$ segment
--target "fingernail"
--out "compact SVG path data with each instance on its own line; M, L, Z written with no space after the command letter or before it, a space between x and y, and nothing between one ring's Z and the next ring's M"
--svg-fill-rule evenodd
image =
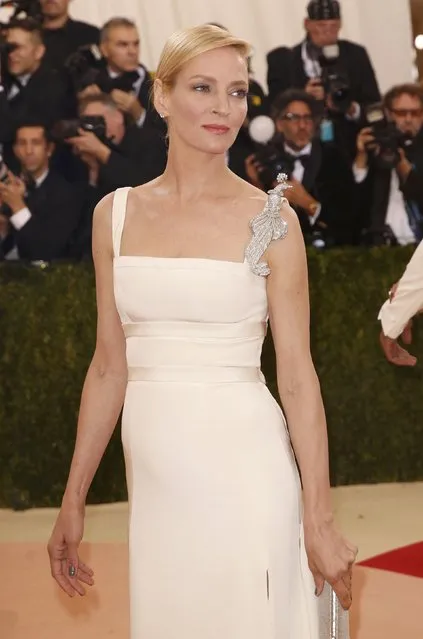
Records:
M70 577L75 577L76 573L76 569L74 565L70 563L68 571Z

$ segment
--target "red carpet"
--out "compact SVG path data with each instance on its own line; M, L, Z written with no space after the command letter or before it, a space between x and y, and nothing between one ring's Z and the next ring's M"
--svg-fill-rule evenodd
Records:
M415 544L397 549L374 557L359 563L360 566L368 567L402 574L423 579L423 541Z

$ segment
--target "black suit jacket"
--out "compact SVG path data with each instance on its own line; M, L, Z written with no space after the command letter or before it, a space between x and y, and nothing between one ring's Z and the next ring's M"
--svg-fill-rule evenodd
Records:
M159 176L165 169L167 158L167 151L164 137L155 130L148 127L139 129L136 125L131 125L127 129L124 137L120 144L113 147L108 162L101 166L97 187L92 186L88 188L87 202L84 219L81 230L78 234L78 245L77 250L78 256L89 259L92 257L91 248L92 217L95 206L107 194L119 188L129 186L135 187L152 180Z
M359 122L348 121L343 114L332 113L335 131L335 139L337 144L347 149L351 159L355 153L355 140L359 129L363 123L364 106L380 101L381 97L375 74L368 53L364 47L346 40L339 40L340 57L338 65L348 77L351 88L352 99L362 107ZM278 94L290 88L304 89L309 79L305 72L302 57L302 42L292 49L285 47L278 48L270 52L267 56L268 69L267 76L270 104L274 101Z
M47 261L73 258L77 232L83 216L84 196L83 191L65 181L61 176L53 171L50 171L46 178L39 187L30 191L25 199L26 203L32 215L31 219L19 230L11 229L10 235L3 241L2 252L6 253L15 245L18 250L20 259L31 261L41 260Z
M66 111L66 86L61 76L57 71L50 69L43 63L38 70L34 73L25 86L20 88L18 93L12 98L8 100L8 95L15 82L11 76L7 76L5 80L5 90L0 95L0 143L4 145L3 154L6 162L13 171L18 171L17 162L13 155L11 147L14 139L16 128L22 121L34 119L42 123L48 128L56 121L62 118Z
M136 186L147 182L159 176L165 169L167 158L167 151L164 137L154 129L146 128L139 129L136 125L129 125L126 130L125 135L120 144L112 148L111 154L107 163L101 166L99 180L99 191L102 196L124 186Z
M371 104L380 100L380 92L373 67L366 49L360 45L346 40L339 40L340 55L339 66L344 70L349 79L353 99L361 105ZM269 98L272 103L278 94L290 88L304 88L309 79L305 72L302 57L302 50L303 42L291 49L282 47L270 51L267 56L268 69L267 78L269 93Z
M317 138L312 144L310 155L303 159L304 171L302 182L304 188L322 205L319 222L324 222L327 227L326 235L337 245L347 245L355 243L356 208L354 179L349 158L334 144L322 144ZM278 163L280 170L288 175L290 180L293 176L296 158L285 151L283 141L279 140L274 148L278 151ZM310 235L315 228L311 226L307 212L295 206L304 236Z
M165 128L152 103L151 94L153 79L152 75L144 65L140 64L137 71L133 73L134 78L131 81L131 74L119 76L111 79L104 60L104 66L100 69L96 83L104 93L111 93L114 87L128 92L132 90L136 95L138 100L146 111L146 118L142 127L152 126L161 131L165 131ZM144 77L140 85L139 81L139 77Z
M359 210L361 211L362 227L365 233L365 240L372 244L379 244L384 242L384 235L388 230L385 223L389 204L391 188L392 169L388 168L381 168L370 158L368 175L364 181L356 186L359 200ZM423 128L415 139L413 144L404 150L407 158L414 167L404 183L399 183L405 202L416 204L423 219ZM423 220L420 230L423 231Z
M44 41L46 48L46 52L45 59L49 66L56 69L61 70L69 56L73 53L80 47L99 43L100 30L96 27L87 23L69 19L63 27L59 29L44 29Z

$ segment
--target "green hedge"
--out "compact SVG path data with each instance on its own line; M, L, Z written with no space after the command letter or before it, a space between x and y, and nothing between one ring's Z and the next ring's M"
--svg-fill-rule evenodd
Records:
M334 485L360 483L423 480L423 392L422 364L411 370L394 368L385 361L379 348L377 314L390 286L401 274L411 254L411 249L389 249L361 250L352 249L323 253L309 252L310 287L312 311L312 352L321 382L327 414L330 440L332 481ZM59 503L67 476L74 440L81 388L94 346L96 314L93 271L89 264L51 266L46 268L2 264L0 272L0 505L16 508L31 506L53 506ZM126 499L119 429L117 429L91 489L89 499L91 503ZM276 393L275 364L270 337L266 342L263 355L263 367L272 392ZM417 326L413 349L423 363L422 339Z

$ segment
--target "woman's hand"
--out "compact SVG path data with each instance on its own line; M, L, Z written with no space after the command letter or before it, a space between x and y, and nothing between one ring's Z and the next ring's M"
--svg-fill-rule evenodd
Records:
M357 548L344 539L335 528L331 521L318 524L305 524L304 532L305 536L305 545L310 569L313 575L316 587L316 595L320 597L326 581L332 586L342 606L346 611L350 608L352 601L352 568L358 552Z
M60 511L48 544L48 551L50 559L51 571L52 576L65 593L72 597L76 594L85 595L86 591L81 582L93 586L93 571L80 560L78 553L78 549L83 536L84 524L84 508L68 505L63 505Z

